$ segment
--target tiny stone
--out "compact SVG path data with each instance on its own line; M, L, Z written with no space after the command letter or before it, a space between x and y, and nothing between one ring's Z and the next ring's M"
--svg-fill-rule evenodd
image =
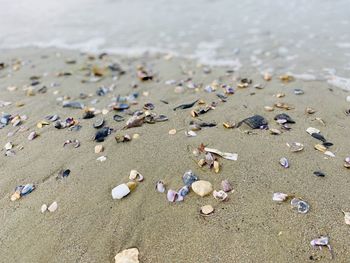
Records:
M103 152L104 148L103 145L96 145L95 148L95 153L99 153Z

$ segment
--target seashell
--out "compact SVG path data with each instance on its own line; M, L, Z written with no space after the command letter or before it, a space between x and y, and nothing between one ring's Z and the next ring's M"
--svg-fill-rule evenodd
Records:
M176 201L178 197L178 193L176 191L169 189L171 190L168 190L167 194L167 198L169 202L174 202Z
M165 115L160 115L154 118L155 122L163 122L168 120L168 117Z
M59 118L59 116L57 115L48 115L50 116L46 116L45 119L50 120L48 121L54 122L58 120Z
M321 152L325 153L327 149L326 147L320 144L316 144L314 147L315 149Z
M57 179L61 179L65 177L68 177L71 171L68 169L63 170L65 169L61 170L58 172L58 174Z
M187 195L188 194L190 190L189 186L186 185L184 186L178 191L178 195L183 197Z
M191 186L193 191L198 195L202 197L203 197L210 194L213 190L212 184L210 182L202 180L197 181L193 182Z
M144 180L144 177L136 170L131 170L130 172L129 179L132 180L138 180L136 181L140 182Z
M287 143L287 146L290 148L291 152L298 152L303 150L304 149L304 145L298 142L295 142L291 143Z
M57 202L56 201L54 202L47 208L49 212L55 212L57 210L58 206Z
M280 162L281 166L283 166L285 168L289 168L289 163L287 159L288 158L282 157L279 162Z
M218 161L214 161L213 164L213 166L215 173L219 173L220 169L220 165Z
M137 248L129 248L131 249L126 249L119 253L115 256L115 263L139 263L139 258L138 260L139 254L139 252Z
M5 155L7 157L11 157L15 156L15 152L12 150L6 150Z
M32 140L36 138L38 135L35 131L34 131L30 133L28 137L28 140Z
M16 191L14 191L16 192L12 194L10 199L12 200L10 201L15 201L21 198L20 192Z
M35 189L35 185L31 184L27 184L23 186L20 186L20 196L24 196L30 193Z
M350 225L350 212L341 211L344 213L344 218L345 224Z
M328 246L329 244L329 238L324 236L319 237L321 238L314 239L310 242L311 246Z
M127 142L131 141L132 137L129 135L128 134L122 135L117 134L115 137L116 142L119 143L123 142Z
M241 121L237 124L237 128L241 126L243 123L248 125L250 128L255 129L261 128L267 126L268 123L266 119L263 117L259 115L256 115L249 117Z
M227 198L228 197L227 193L222 190L218 191L214 190L213 193L214 198L220 201L225 201Z
M11 142L7 142L4 147L5 150L11 150L13 148L13 144Z
M169 130L168 134L169 132L169 135L175 135L177 131L175 130L177 129L173 129Z
M126 119L124 117L117 114L113 116L113 119L118 122L124 121Z
M99 153L103 152L104 148L103 145L96 145L94 149L95 153Z
M147 104L144 104L143 108L146 110L153 110L155 108L154 104L150 103L145 103Z
M293 198L291 201L291 205L293 208L297 208L297 211L300 213L304 214L308 212L310 207L308 203L304 201L297 198Z
M290 116L284 113L280 114L279 114L274 117L274 120L279 121L277 120L281 120L286 121L283 123L289 123L294 124L295 122Z
M49 125L49 123L45 121L40 121L42 122L38 122L37 125L38 128L43 128L45 126Z
M130 193L130 190L128 186L126 185L128 184L121 184L112 189L112 198L115 199L121 199L126 196Z
M228 129L236 128L234 127L236 126L235 122L223 122L223 126Z
M278 93L275 95L278 99L279 98L285 97L285 94L283 93Z
M335 157L335 154L329 151L325 151L324 154L330 157Z
M48 208L46 204L43 204L41 207L41 213L45 213L47 209Z
M310 127L306 129L306 132L310 134L311 135L314 133L320 133L320 130L317 129L312 127Z
M297 95L303 95L304 93L305 92L301 89L297 89L299 88L295 89L294 90L294 94Z
M272 128L273 129L269 129L270 133L274 135L280 135L282 132L280 130Z
M166 189L165 190L165 185L163 181L158 181L156 184L156 190L161 193L164 193Z
M294 107L286 103L281 102L279 103L275 103L274 105L275 107L283 109L288 110L294 109Z
M105 156L101 156L99 157L95 160L102 162L106 161L107 157Z
M222 188L224 192L229 192L233 190L232 186L231 185L228 180L223 180L221 183Z
M185 133L187 137L194 137L198 135L193 131L189 130L191 131L186 131Z
M106 137L110 134L112 129L109 128L109 127L105 127L97 131L95 135L94 140L98 142L103 142L105 138Z
M274 109L274 107L270 106L264 106L264 109L267 111L273 111Z
M63 107L67 107L77 109L82 109L84 108L84 104L81 104L83 103L72 101L74 102L68 101L63 101L62 105Z
M200 210L200 214L203 216L207 216L213 213L214 212L214 208L210 205L204 205L206 206L202 206Z
M314 138L319 140L323 142L323 143L327 141L326 140L323 135L322 135L319 133L313 133L310 135Z
M129 104L121 103L117 103L117 104L113 106L113 109L118 111L122 111L129 108L130 107Z
M137 187L137 183L135 182L128 182L127 185L130 191L132 191Z
M325 141L327 142L323 142L322 145L328 148L329 147L333 146L333 143L329 142Z
M198 180L198 177L191 171L193 170L189 170L187 171L186 171L182 177L182 179L185 185L190 186L196 181Z
M95 115L93 111L88 110L86 111L85 111L82 118L85 119L90 119L94 117L95 117Z
M277 192L278 193L274 193L272 199L272 200L277 202L281 202L285 201L288 197L288 195L283 193Z
M105 122L103 118L100 118L98 119L93 123L93 127L97 129L102 127L103 126Z
M321 171L316 171L314 172L313 173L313 174L319 177L325 177L325 174Z
M317 111L316 110L310 107L307 107L305 110L306 113L309 114L313 114Z

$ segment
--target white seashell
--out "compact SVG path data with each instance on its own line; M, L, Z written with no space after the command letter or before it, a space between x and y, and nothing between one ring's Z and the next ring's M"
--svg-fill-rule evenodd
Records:
M277 202L281 202L285 201L288 197L288 195L283 193L277 192L278 193L274 193L272 199L272 200Z
M128 186L126 185L128 184L121 184L112 189L112 198L115 199L121 199L130 193L130 190Z
M130 172L129 179L132 180L136 180L140 182L143 181L144 177L136 170L131 170Z
M46 204L43 204L41 207L41 213L45 213L47 209L48 208Z
M210 182L202 180L197 181L193 182L191 186L193 191L200 196L203 197L210 194L213 190L212 184Z
M139 258L138 260L139 252L137 248L129 248L131 249L126 249L119 253L115 256L115 263L139 263Z
M331 157L335 157L335 154L329 151L325 151L324 154Z
M95 160L102 162L106 161L107 157L106 159L106 156L101 156L99 157Z
M200 210L200 214L206 216L212 214L214 212L214 208L210 205L205 205L203 206L202 206Z
M36 138L38 136L36 132L34 131L30 133L28 137L28 140L32 140Z
M187 137L194 137L198 135L193 131L189 130L191 131L186 131L185 133Z
M350 96L347 96L346 99L347 102L350 102Z
M156 184L156 190L161 193L164 193L165 191L165 185L163 181L158 181Z
M103 145L96 145L94 149L95 153L99 153L103 152L104 148Z
M57 210L58 206L58 205L56 201L54 202L48 207L48 211L51 212L55 212Z
M343 210L344 215L344 218L345 224L350 225L350 212L345 212Z
M320 133L320 130L317 129L312 127L310 127L306 129L306 132L310 134L310 135L314 133Z
M4 147L6 151L7 150L11 150L13 148L13 144L11 142L7 142Z
M225 201L227 198L228 197L227 193L222 190L218 191L214 190L213 193L214 198L220 201Z

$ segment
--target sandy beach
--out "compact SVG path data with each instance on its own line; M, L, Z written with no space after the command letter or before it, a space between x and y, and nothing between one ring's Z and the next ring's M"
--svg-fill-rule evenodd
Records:
M53 49L25 48L1 51L0 61L6 64L0 71L0 115L27 116L16 128L10 123L0 130L0 144L2 149L0 157L0 262L114 262L115 255L125 249L135 247L139 249L140 262L178 263L183 262L349 262L350 252L349 225L345 225L343 211L350 211L350 170L344 167L344 159L350 154L349 117L345 113L350 107L346 99L349 93L331 86L325 81L305 81L294 79L288 82L282 82L279 75L272 75L268 82L256 69L244 68L236 73L224 67L207 68L193 60L161 55L132 58L110 55L100 56L73 51ZM168 202L166 193L156 192L156 181L163 180L167 189L179 190L183 185L182 175L190 169L202 180L209 181L215 190L221 190L221 180L228 180L234 189L222 203L211 195L200 197L191 190L182 202ZM206 166L201 167L197 164L199 160L192 152L202 144L226 152L239 154L236 162L216 156L221 167L218 173ZM152 103L155 108L151 112L166 115L169 120L122 130L133 112L143 109L146 103ZM241 128L226 129L223 122L238 122L256 114L264 116L270 129L279 129L282 134L274 135L267 129L246 130ZM130 194L120 200L112 199L111 190L120 184L129 182L129 173L134 168L145 177ZM306 214L299 213L290 206L290 199L280 203L272 201L272 196L276 191L300 198L311 206ZM82 126L79 130L57 129L52 121L38 129L38 122L47 121L44 117L56 114L63 120L72 117ZM328 156L313 147L321 142L305 132L308 127L319 129L324 137L335 145L328 147L335 157ZM119 96L127 96L135 92L138 96L127 111L117 111L108 106ZM105 121L104 126L114 129L102 142L93 141L96 130L92 124L102 116ZM83 119L84 109L62 108L62 99L82 103L97 114L92 119ZM191 121L216 122L216 126L195 131L196 137L185 136ZM35 184L35 190L15 201L9 200L18 185ZM326 246L323 250L312 247L309 241L327 235L334 254L334 260ZM292 129L284 130L273 118L280 113L287 113L296 123L287 125ZM142 65L153 76L153 80L141 81L137 78L137 65ZM217 102L213 109L197 117L191 116L191 110ZM226 94L228 100L224 103L215 93L224 93L223 84L234 88L234 94ZM57 211L41 213L41 206L56 201L58 205ZM294 108L287 110L275 107L273 111L265 111L264 106L273 106L277 103L286 103ZM299 152L291 152L286 143L301 142L305 148ZM215 212L207 217L200 215L200 207L210 204ZM175 106L200 100L192 108L173 110ZM132 141L116 143L115 135L127 135L132 137ZM80 147L63 146L65 140L80 140ZM63 169L70 169L69 176L57 179L58 172ZM245 77L253 82L245 88L237 87ZM278 162L283 156L288 159L290 167L286 169ZM213 82L217 83L217 91L205 92L207 85L215 86ZM4 147L10 141L13 147L8 157ZM93 148L100 143L105 151L96 154ZM96 92L101 87L107 88L107 93L99 97ZM126 119L118 123L112 118L116 113ZM123 72L107 68L117 62ZM314 176L313 171L324 171L325 177ZM38 136L28 141L28 135L35 130ZM304 111L309 106L316 112L310 115ZM295 96L294 89L302 89L304 94ZM95 160L101 155L107 158L104 162ZM168 134L171 129L176 129L176 134Z

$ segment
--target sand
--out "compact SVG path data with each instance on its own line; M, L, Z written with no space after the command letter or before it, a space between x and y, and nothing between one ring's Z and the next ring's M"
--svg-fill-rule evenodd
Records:
M327 249L320 251L312 248L309 241L322 235L328 235L334 252L334 262L347 262L350 257L349 226L344 223L342 210L350 211L349 170L343 167L343 160L349 154L350 144L348 133L350 122L344 112L350 105L345 99L348 93L330 87L327 83L294 81L284 85L276 76L266 83L257 72L248 69L228 75L225 68L216 68L208 75L193 61L175 58L169 60L159 57L128 58L108 56L104 61L87 59L87 55L74 51L47 49L19 49L2 51L1 60L11 65L14 59L19 59L24 63L17 72L7 68L0 71L0 99L14 103L0 109L0 111L12 114L26 114L29 119L22 124L30 129L7 138L7 133L16 129L10 125L0 130L0 146L10 141L15 145L16 156L6 158L4 149L0 157L0 262L114 262L114 256L123 249L137 247L140 252L140 262L306 262L312 259L330 263L332 257ZM132 110L141 109L144 103L151 102L155 105L154 111L169 116L169 121L119 131L126 124L113 121L113 110L104 116L107 126L117 129L118 134L139 134L141 138L125 143L116 143L113 132L102 144L105 151L97 155L94 150L96 143L92 139L96 131L92 126L95 119L82 120L82 110L65 108L55 99L65 95L101 110L111 102L111 98L119 94L124 96L134 92L139 92L138 105L131 106ZM201 129L193 139L186 137L185 132L191 119L190 109L173 111L172 107L199 99L208 102L219 101L215 94L187 89L181 94L174 93L174 85L165 85L165 81L172 79L179 81L192 77L195 83L209 84L214 80L236 87L236 77L246 77L265 86L262 90L252 88L236 89L235 95L230 95L226 103L219 102L217 107L199 118L205 121L217 121L217 127ZM155 191L155 182L163 179L168 189L179 189L183 185L181 177L190 168L200 179L210 181L218 191L222 180L227 179L232 183L234 191L226 202L219 202L211 196L201 198L192 192L181 203L169 203L165 195ZM251 136L240 129L226 129L221 125L225 121L238 121L255 114L260 114L268 120L271 128L279 128L273 119L276 114L286 112L296 121L291 130L275 136L264 130L255 130ZM220 150L238 154L238 161L218 159L222 166L218 175L206 167L200 168L191 150L197 148L201 143ZM87 79L79 69L88 63L106 65L111 61L118 61L127 73L114 80L108 75L99 83L82 83L80 79ZM130 195L121 200L112 200L111 188L128 181L129 171L136 168L145 178ZM63 119L70 117L78 119L83 128L78 131L58 130L51 124L40 129L35 125L49 114L57 114ZM279 204L272 201L274 191L294 194L308 202L312 209L306 214L298 214L287 202ZM323 135L334 144L330 149L337 157L328 158L313 148L318 141L304 131L310 126L320 129ZM30 84L29 76L42 75L39 87L48 86L48 93L27 97L22 86ZM135 76L136 66L144 63L156 73L155 81L140 83ZM16 185L36 183L37 189L13 203L10 199ZM268 113L263 108L276 102L287 102L296 108L287 112L278 108ZM116 83L114 91L102 97L96 96L97 87ZM302 152L291 153L285 143L295 141L303 143L305 147ZM199 208L209 203L216 209L211 217L200 217ZM41 204L50 204L56 200L59 208L53 213L40 213ZM77 139L82 143L79 148L61 147L66 139ZM72 170L67 178L56 180L57 172L63 168ZM290 160L290 169L280 167L279 159L284 156ZM36 131L40 136L31 142L26 138L31 131ZM73 71L73 76L57 77L56 72ZM311 116L304 113L308 105L318 111ZM298 96L293 93L294 88L302 88L306 94ZM77 99L81 92L94 95L84 100ZM326 175L323 179L312 174L321 169ZM76 59L78 63L71 65L64 63L67 58ZM11 92L7 90L7 86L16 86L18 90ZM168 135L170 128L179 130L175 135ZM103 155L108 159L99 163L96 158ZM274 97L279 91L287 95L283 98ZM100 99L96 105L89 104L95 98ZM315 117L323 118L326 125L321 124ZM184 67L186 72L192 71L193 77L183 73ZM23 102L24 106L16 107L15 102ZM170 102L165 105L160 99ZM53 82L61 85L52 87ZM147 97L142 92L150 92Z

